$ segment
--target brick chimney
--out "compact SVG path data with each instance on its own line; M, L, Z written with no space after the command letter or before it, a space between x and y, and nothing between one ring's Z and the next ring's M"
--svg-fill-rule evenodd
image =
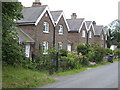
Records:
M96 24L96 22L94 21L92 23L94 27Z
M40 6L41 4L40 0L35 0L35 2L33 2L32 6Z
M77 17L76 13L72 13L71 18L72 19L76 19Z

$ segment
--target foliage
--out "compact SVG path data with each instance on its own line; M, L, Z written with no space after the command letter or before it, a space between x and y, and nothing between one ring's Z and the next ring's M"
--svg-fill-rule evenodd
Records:
M80 54L80 52L83 56L84 55L88 53L88 45L86 44L87 45L81 44L77 46L77 53Z
M16 30L16 24L15 20L17 20L21 18L22 18L21 9L22 11L22 5L18 2L3 2L2 5L2 60L9 64L14 65L18 64L16 63L21 63L23 59L24 60L25 59L25 55L22 49L18 44L18 42Z
M62 56L60 59L60 63L58 64L60 64L60 68L64 69L63 70L64 72L64 70L77 69L81 67L81 62L83 57L81 56L83 55L77 55L77 54L73 52L69 52L67 56L66 58L66 56Z
M15 89L20 88L33 88L44 85L50 83L54 82L55 80L47 75L47 74L42 72L33 70L27 69L20 67L18 67L14 68L14 67L9 65L5 65L5 67L3 67L2 82L2 87L5 88L13 88L11 89L17 88Z
M120 58L120 49L116 49L115 51L114 49L114 55L119 57L117 58Z
M60 56L67 56L68 52L67 50L61 49L59 52Z
M119 49L120 47L120 21L119 20L115 20L111 22L109 26L110 26L108 39L107 42L107 43L109 47L113 44L113 45L117 45Z
M39 55L36 57L35 62L37 64L36 69L39 70L44 71L48 71L50 75L51 74L55 71L55 67L56 63L55 65L56 59L56 50L53 48L52 48L48 50L48 54L43 54L43 49L40 49Z

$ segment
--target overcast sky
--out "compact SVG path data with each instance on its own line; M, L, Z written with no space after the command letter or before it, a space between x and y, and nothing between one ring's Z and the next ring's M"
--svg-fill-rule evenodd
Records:
M39 1L43 4L41 5L48 5L50 10L52 11L57 10L63 10L67 19L72 17L71 16L72 13L76 13L78 18L85 18L86 21L95 20L98 25L107 25L112 21L118 18L118 3L120 0L41 0ZM32 5L32 2L36 1L34 0L20 0L18 1L22 2L23 6L24 6L28 7Z

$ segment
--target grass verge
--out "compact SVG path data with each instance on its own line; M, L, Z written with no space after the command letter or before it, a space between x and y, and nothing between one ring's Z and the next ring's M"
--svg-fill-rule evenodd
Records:
M89 68L93 68L104 65L111 64L111 62L101 62L101 63L90 66L91 65L87 66L84 66L79 69L75 69L62 72L57 72L52 75L55 75L62 76L67 75L71 75L79 73L88 69ZM114 59L114 61L119 61L116 59Z
M35 87L44 85L49 83L53 83L55 80L52 78L48 77L48 75L42 72L36 71L31 70L22 68L21 67L17 67L15 68L11 66L5 66L7 67L3 67L3 71L2 76L3 80L2 84L2 88L33 88Z
M63 72L57 72L52 75L59 75L57 76L66 75L73 75L86 70L88 69L84 67L81 67L81 69L76 69L70 70Z

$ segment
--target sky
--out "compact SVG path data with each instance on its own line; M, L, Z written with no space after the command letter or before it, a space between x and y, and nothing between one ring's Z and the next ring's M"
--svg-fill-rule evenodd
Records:
M52 11L59 10L63 10L64 13L66 18L67 19L71 18L71 14L74 13L76 13L78 18L85 18L86 21L96 21L96 24L99 25L107 25L111 22L116 19L118 19L118 3L120 0L41 0L39 1L43 4L41 5L48 5L49 9ZM18 1L22 2L23 6L28 7L32 6L32 2L36 1L34 0L20 0Z

